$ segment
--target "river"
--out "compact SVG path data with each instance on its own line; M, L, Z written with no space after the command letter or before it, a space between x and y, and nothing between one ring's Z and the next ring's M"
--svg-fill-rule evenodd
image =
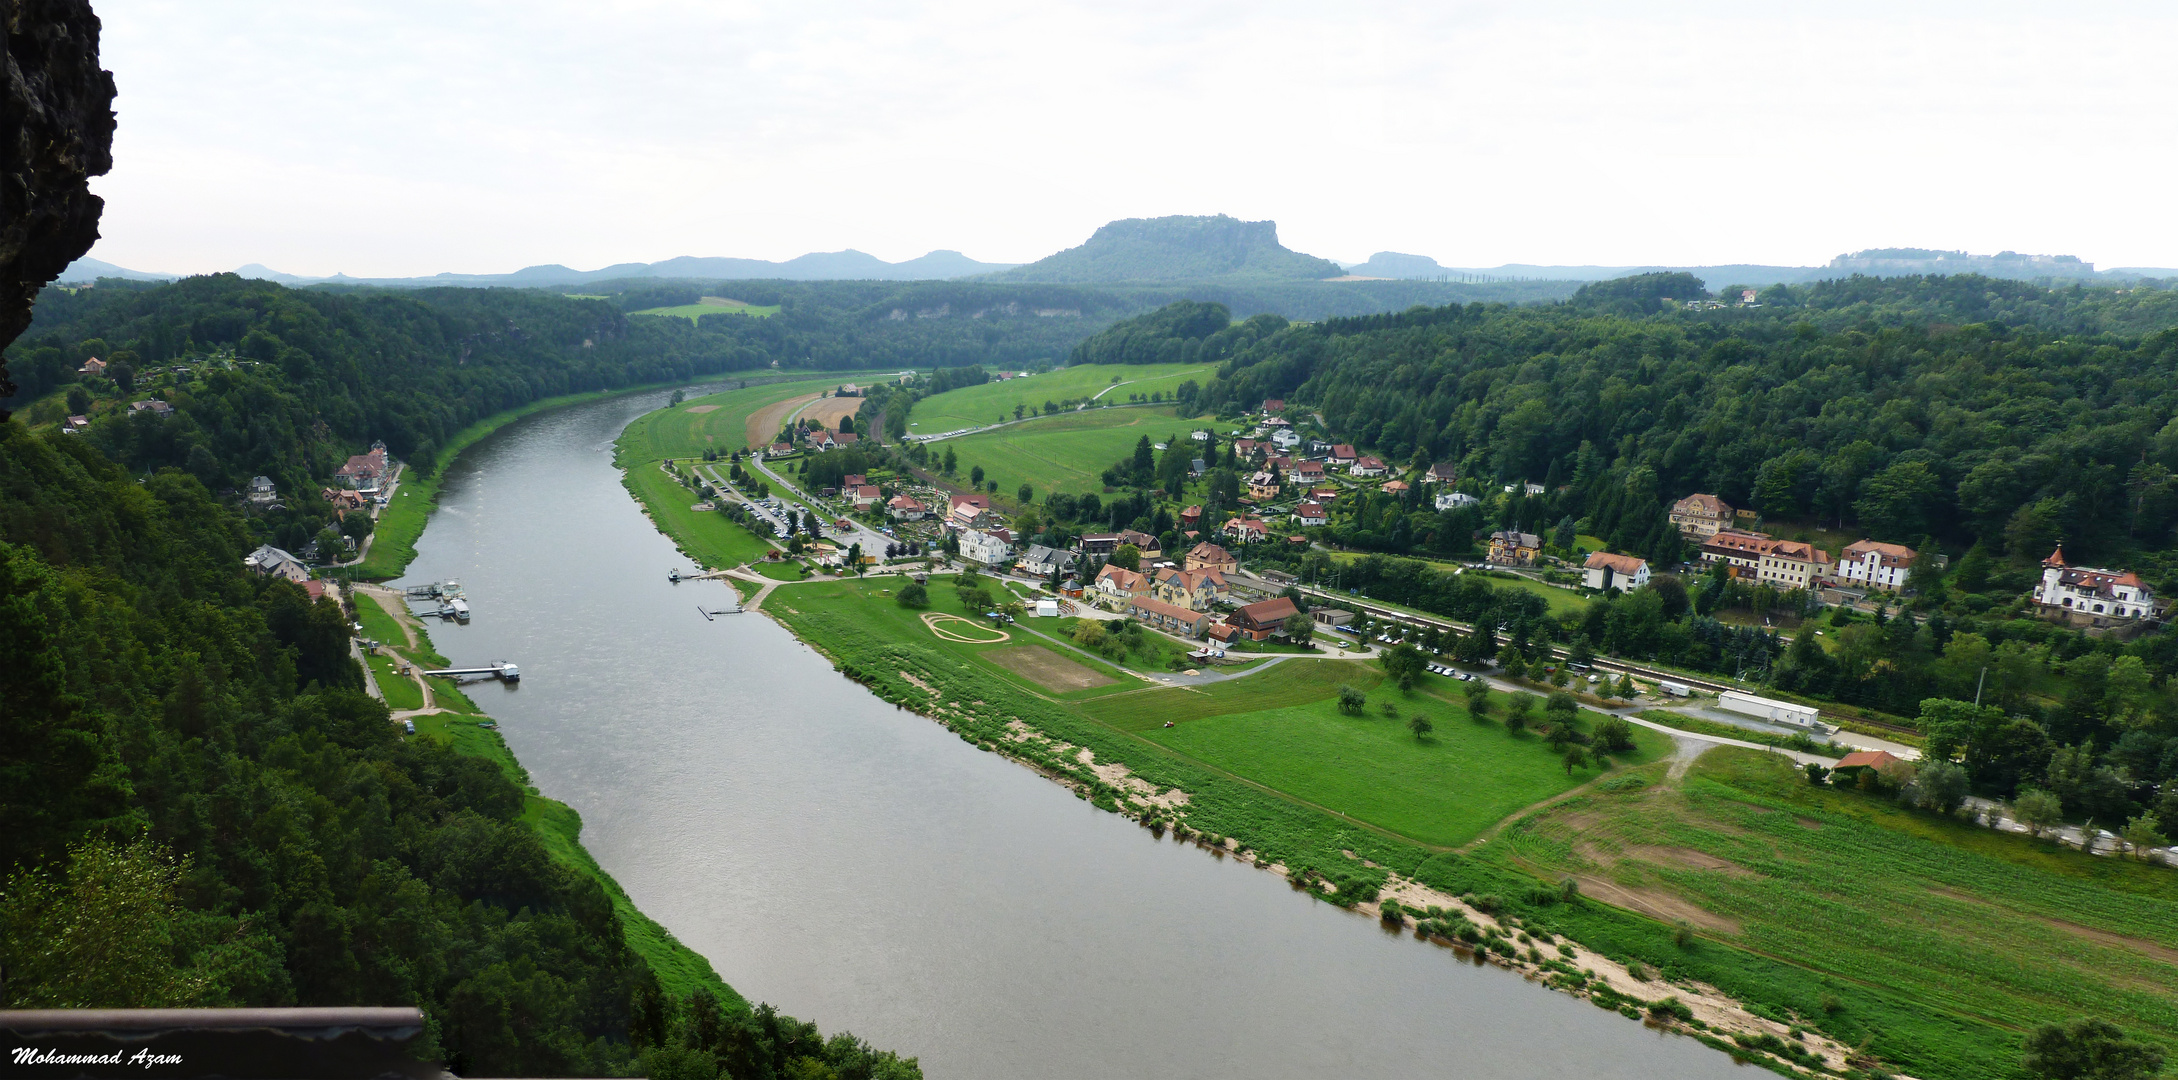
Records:
M522 665L519 688L472 687L542 791L582 813L586 847L643 909L708 959L746 997L919 1058L932 1079L1281 1077L1702 1078L1746 1075L1721 1053L1405 937L1287 887L1278 877L1151 834L1012 762L969 746L934 723L876 699L764 616L701 617L696 607L732 605L723 583L668 584L667 569L686 565L622 488L610 444L628 420L667 403L662 391L577 406L518 422L469 450L451 470L406 582L460 579L476 614L470 625L433 627L438 649L459 665L504 658Z

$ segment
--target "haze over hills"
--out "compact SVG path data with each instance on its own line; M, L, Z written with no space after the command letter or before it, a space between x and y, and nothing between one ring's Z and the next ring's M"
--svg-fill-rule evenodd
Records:
M1344 273L1336 262L1288 250L1278 242L1274 221L1245 222L1222 214L1213 216L1174 216L1113 221L1101 227L1084 244L994 276L994 280L1062 284L1239 280L1262 281L1303 281L1336 278Z
M1860 275L1877 277L1970 274L2029 281L2047 278L2085 283L2127 281L2145 278L2178 278L2178 269L2133 267L2096 271L2093 264L2069 255L2023 255L2008 250L1994 255L1912 248L1886 248L1839 255L1823 266L1789 266L1749 264L1608 266L1578 265L1505 264L1489 268L1443 266L1431 257L1384 251L1364 262L1344 265L1349 275L1407 280L1452 280L1485 281L1518 280L1595 281L1658 272L1687 272L1703 279L1712 290L1731 284L1761 285L1794 284Z
M538 265L503 274L441 274L425 277L399 278L361 278L338 274L323 278L287 274L253 262L233 271L240 276L294 286L323 283L401 286L491 286L544 287L643 277L689 280L882 280L915 281L960 278L1006 270L1020 264L980 262L953 250L939 250L893 264L856 249L810 254L783 261L740 258L683 256L654 263L623 263L585 272L557 264ZM85 257L70 265L58 280L69 283L90 281L102 276L142 280L166 280L180 275L135 271Z

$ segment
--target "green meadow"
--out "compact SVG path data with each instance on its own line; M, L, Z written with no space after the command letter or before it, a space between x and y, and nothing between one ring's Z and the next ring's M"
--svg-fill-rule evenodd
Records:
M1053 490L1077 494L1103 490L1102 471L1132 452L1138 440L1147 435L1152 444L1186 436L1192 425L1169 408L1088 409L932 444L931 453L941 456L949 448L957 455L959 476L969 476L972 466L983 465L987 480L997 480L999 493L1011 496L1023 482L1031 485L1038 500Z
M653 308L628 313L634 315L688 318L692 323L698 321L702 316L727 314L763 317L777 313L779 305L752 305L720 297L705 297L693 304Z
M1104 392L1099 404L1127 403L1131 394L1163 393L1168 401L1178 386L1189 379L1206 384L1215 372L1215 365L1084 365L949 391L918 402L909 416L909 433L932 434L1013 419L1016 405L1031 413L1041 411L1045 403L1084 398Z
M796 397L832 389L868 373L842 371L815 378L761 384L691 398L676 406L648 413L629 423L616 442L616 460L624 469L641 462L700 457L708 449L723 455L745 449L748 416L770 405Z

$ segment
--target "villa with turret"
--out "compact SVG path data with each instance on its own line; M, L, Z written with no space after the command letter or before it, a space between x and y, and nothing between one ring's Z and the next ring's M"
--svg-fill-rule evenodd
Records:
M2085 629L2135 629L2144 627L2158 618L2153 593L2134 572L2071 566L2065 560L2061 546L2043 561L2043 578L2033 591L2033 599L2045 616Z

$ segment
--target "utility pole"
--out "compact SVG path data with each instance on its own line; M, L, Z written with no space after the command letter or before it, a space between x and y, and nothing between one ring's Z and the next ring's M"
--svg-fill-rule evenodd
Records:
M1983 665L1977 680L1977 689L1974 703L1977 709L1978 709L1982 695L1983 687L1985 680L1987 665Z

